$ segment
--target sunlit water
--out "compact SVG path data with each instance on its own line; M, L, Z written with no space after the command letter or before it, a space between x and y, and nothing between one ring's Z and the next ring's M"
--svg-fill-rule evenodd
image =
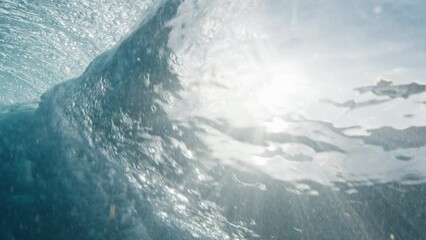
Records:
M426 146L425 63L426 5L420 1L374 1L370 2L246 0L187 1L159 1L137 1L127 4L110 1L93 2L75 1L66 3L7 1L0 3L0 105L0 221L0 239L426 239L425 162Z

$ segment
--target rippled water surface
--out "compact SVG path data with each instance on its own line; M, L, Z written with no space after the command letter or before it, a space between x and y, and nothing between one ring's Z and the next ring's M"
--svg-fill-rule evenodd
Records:
M15 103L33 101L53 85L77 76L81 74L93 58L114 45L119 40L136 24L143 15L146 9L153 2L146 0L125 2L110 0L91 1L81 0L62 1L42 0L33 1L29 0L1 0L0 5L0 79L1 83L0 90L0 103Z
M346 2L341 1L277 0L175 0L116 2L112 0L92 1L7 1L0 2L0 210L0 239L382 239L426 239L426 160L426 85L424 64L426 60L426 5L421 0Z

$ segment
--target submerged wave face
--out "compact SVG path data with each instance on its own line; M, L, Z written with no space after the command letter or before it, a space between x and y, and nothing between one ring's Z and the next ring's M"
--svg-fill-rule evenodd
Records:
M421 160L426 144L422 125L403 129L378 125L371 126L353 125L340 127L313 114L311 120L289 106L293 100L312 101L285 91L301 74L284 68L272 52L282 43L272 41L260 33L271 30L262 25L274 20L273 16L262 18L262 12L274 13L273 7L259 1L245 0L192 1L164 0L151 5L135 30L114 47L95 58L80 77L57 85L42 95L39 106L19 105L6 108L0 112L0 238L9 240L16 239L233 239L422 239L426 237L424 169L425 165ZM324 110L332 107L355 109L390 103L399 99L406 101L412 95L421 95L426 88L421 83L395 84L382 79L377 85L353 88L361 93L388 98L362 101L349 100L343 103L327 98L319 101ZM283 107L271 104L271 96L285 102ZM289 25L292 29L298 24L293 14Z
M208 239L243 238L251 232L239 224L229 222L213 200L219 186L211 185L207 175L205 180L197 179L204 173L203 166L192 160L190 156L181 150L182 140L197 146L197 138L187 129L169 119L160 105L167 102L164 93L169 92L173 94L180 86L176 75L168 67L171 53L167 46L168 36L170 29L166 24L176 13L181 1L168 1L143 21L140 27L118 46L95 59L81 77L57 86L44 95L37 110L8 115L2 122L3 136L16 136L17 140L6 138L2 145L3 172L8 180L2 191L11 193L4 203L4 212L11 211L3 221L6 237L22 239L188 239L197 238ZM18 129L22 136L7 132ZM13 179L15 172L24 176Z

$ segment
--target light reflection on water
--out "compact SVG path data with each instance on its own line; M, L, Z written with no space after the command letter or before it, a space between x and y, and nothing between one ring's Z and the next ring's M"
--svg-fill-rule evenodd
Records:
M332 186L340 182L355 182L362 185L377 182L383 183L397 181L405 184L422 183L426 173L426 163L423 159L426 141L423 124L426 116L424 101L424 69L418 66L418 61L425 61L426 57L422 42L417 40L422 34L425 18L415 15L414 9L425 4L404 2L351 3L295 1L283 3L268 0L253 7L254 3L246 3L230 11L232 15L219 11L212 11L198 17L199 26L187 23L186 12L190 12L191 4L185 3L177 17L170 23L173 28L169 44L180 62L174 65L175 71L180 75L183 86L189 86L183 91L184 101L169 108L169 114L203 128L206 132L198 134L211 151L211 158L238 168L242 166L258 169L275 178L287 181L309 180ZM412 11L413 15L405 16L407 11ZM417 27L411 25L414 20Z

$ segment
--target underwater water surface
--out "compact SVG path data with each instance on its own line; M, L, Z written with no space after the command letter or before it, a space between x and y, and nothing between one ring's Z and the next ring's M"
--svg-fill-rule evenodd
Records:
M426 239L426 85L424 64L426 60L426 3L414 0L354 2L299 0L171 0L119 2L112 0L93 1L7 0L0 2L0 239L292 239Z

